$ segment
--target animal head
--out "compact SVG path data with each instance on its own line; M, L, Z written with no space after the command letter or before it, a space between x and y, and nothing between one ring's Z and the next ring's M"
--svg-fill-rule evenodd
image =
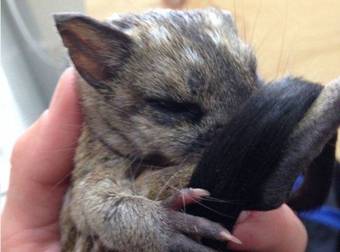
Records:
M86 124L96 136L122 155L139 159L146 163L162 166L184 162L196 162L216 131L221 127L260 84L256 72L256 61L249 46L242 42L238 37L235 25L229 12L213 9L181 11L164 10L152 11L141 14L116 15L106 22L99 22L91 18L78 14L64 14L55 16L57 27L68 50L73 63L83 80L81 84L81 96Z

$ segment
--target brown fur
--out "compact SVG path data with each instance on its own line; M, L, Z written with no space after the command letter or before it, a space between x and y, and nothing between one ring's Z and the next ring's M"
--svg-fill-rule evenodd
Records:
M105 26L122 33L122 45L118 43L111 46L118 47L126 44L125 49L112 51L106 42L106 34L98 35L96 30L91 30L81 21L63 17L56 21L65 44L70 50L70 54L75 66L83 78L79 80L82 107L84 116L84 124L75 159L75 168L72 175L72 182L67 194L62 213L62 251L169 251L174 232L167 219L168 213L159 202L187 184L203 150L220 125L224 124L242 103L260 84L256 74L256 61L249 47L238 38L235 26L229 13L214 9L181 11L158 10L138 15L130 14L118 16L107 22ZM177 115L171 116L161 112L148 103L148 98L157 99L170 99L179 103L188 102L196 104L202 109L203 115L198 124L192 121L176 119ZM96 42L93 54L106 51L105 59L106 69L96 63L98 59L91 54L80 52L74 44L74 37L80 38L78 43L86 43L92 39ZM87 70L90 74L88 78L84 74Z

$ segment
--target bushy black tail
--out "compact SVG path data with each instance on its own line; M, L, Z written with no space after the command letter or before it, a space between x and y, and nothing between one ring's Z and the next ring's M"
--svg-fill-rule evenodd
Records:
M203 200L200 205L192 205L187 209L189 213L207 218L214 221L221 223L227 228L231 230L240 212L246 209L266 210L275 208L282 204L288 197L289 191L273 187L270 193L276 197L263 197L264 187L267 181L279 163L285 151L288 138L322 90L321 86L298 79L286 78L278 82L265 86L248 99L238 113L229 122L219 134L215 136L210 146L205 152L202 159L196 168L189 183L189 187L206 189L210 192L212 198ZM215 241L203 241L212 247L222 249L226 246ZM285 181L287 189L292 187L294 180ZM288 177L296 178L297 174ZM328 153L328 148L323 152Z

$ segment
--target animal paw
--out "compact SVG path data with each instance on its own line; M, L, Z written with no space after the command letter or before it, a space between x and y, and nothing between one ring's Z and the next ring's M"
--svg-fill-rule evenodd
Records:
M184 208L188 204L196 203L203 197L209 196L209 192L202 189L195 189L187 188L181 190L172 196L162 202L162 204L165 208L167 217L165 221L172 230L170 239L169 240L168 250L171 251L205 252L216 251L201 244L199 240L203 238L224 241L229 241L240 244L242 242L234 236L221 225L204 218L191 215L176 210Z

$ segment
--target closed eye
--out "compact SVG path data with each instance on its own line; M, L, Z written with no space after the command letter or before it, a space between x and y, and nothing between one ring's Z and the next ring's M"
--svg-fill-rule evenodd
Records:
M173 100L167 99L163 99L150 98L146 99L147 104L152 107L152 108L169 116L176 117L179 119L183 120L190 121L193 123L198 123L202 118L204 114L203 110L202 109L198 104L189 102L178 102Z

